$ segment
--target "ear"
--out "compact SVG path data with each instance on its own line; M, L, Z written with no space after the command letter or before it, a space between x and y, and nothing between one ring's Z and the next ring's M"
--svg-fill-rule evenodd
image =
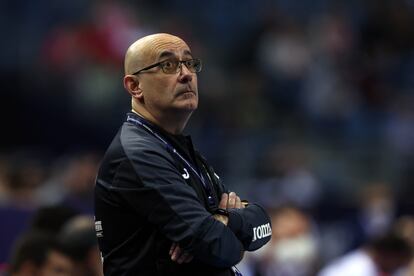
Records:
M133 98L140 99L143 97L142 88L141 90L140 83L138 77L131 75L126 75L123 80L124 86L124 87Z

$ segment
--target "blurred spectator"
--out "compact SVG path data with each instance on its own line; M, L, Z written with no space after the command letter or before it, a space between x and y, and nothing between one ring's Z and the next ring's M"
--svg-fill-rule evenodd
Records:
M292 206L285 206L277 209L272 215L272 239L270 244L257 252L253 257L255 260L255 269L259 275L268 276L307 276L314 275L318 266L319 259L318 252L318 241L315 232L313 228L311 218L306 214L296 207Z
M9 275L14 276L71 276L72 274L73 264L71 260L54 238L46 233L38 232L29 232L20 238L16 243L10 260Z
M318 202L321 196L320 183L310 168L309 151L307 147L300 143L278 143L268 147L264 153L264 160L258 163L259 167L257 172L260 176L259 183L251 187L255 189L250 191L257 195L257 200L267 205L270 209L287 203L292 203L303 208L312 209Z
M267 96L274 106L288 113L298 106L298 102L301 82L304 74L310 65L311 57L310 49L306 42L306 37L304 27L293 20L281 17L286 21L280 20L272 25L268 26L268 30L263 33L258 42L257 52L257 56L259 67L267 78L268 90Z
M103 268L99 249L95 232L95 228L93 218L86 216L76 216L66 223L59 236L63 246L68 254L70 255L75 262L74 271L73 275L82 276L99 276L103 275Z
M414 106L414 95L406 96L401 96L396 98L394 102L396 102L390 106L392 112L389 118L386 123L386 132L385 137L392 148L394 150L403 155L414 155L414 111L412 107Z
M69 207L55 205L57 206L46 206L33 210L23 210L7 208L0 208L0 220L6 222L4 227L0 230L0 263L7 259L10 249L16 240L25 230L42 232L47 233L52 236L55 236L61 229L66 222L77 214L77 212Z
M14 241L28 226L30 218L33 215L34 209L38 206L34 196L36 189L40 187L47 174L42 159L38 157L37 153L19 151L11 154L4 155L3 159L0 163L0 221L4 222L0 228L0 262L7 260L9 251Z
M414 217L409 215L398 218L397 220L394 227L395 232L406 239L409 243L411 247L412 252L414 252ZM411 260L407 268L401 272L398 276L414 276L414 256L412 256Z
M18 152L8 156L7 162L3 168L5 172L5 185L3 185L4 192L0 205L24 209L31 209L35 207L36 203L34 195L37 188L39 188L46 177L46 171L44 166L37 157L36 153Z
M371 239L384 234L390 229L396 216L396 205L393 194L389 187L389 184L380 182L376 183L374 182L367 185L362 189L359 203L360 207L358 217L358 221L362 229L362 235L367 240Z
M301 107L313 123L313 132L322 131L328 137L345 138L345 132L354 117L359 105L359 100L356 89L353 85L348 67L354 45L354 37L350 26L351 22L344 15L333 13L335 14L324 14L314 20L310 25L308 30L310 35L309 42L312 48L312 54L313 62L309 65L309 69L304 76L301 98L299 99Z
M376 237L367 243L362 247L343 256L329 264L317 275L321 276L388 276L397 275L398 271L408 264L412 257L412 248L407 240L394 232L386 232L388 233Z
M7 161L4 159L6 158L1 155L0 156L0 205L4 205L2 204L7 201L8 181L7 177L8 171Z
M57 203L66 205L82 213L89 214L93 213L93 193L94 182L98 166L99 158L95 153L85 152L87 153L77 154L70 157L62 163L58 163L57 169L55 173L37 192L38 201L44 204L55 204Z
M322 259L325 261L329 261L351 251L361 247L369 241L388 232L392 226L397 215L396 204L393 194L389 187L388 183L376 181L378 182L367 182L362 184L357 194L355 202L347 202L348 206L341 210L337 210L332 214L336 217L327 222L320 223Z

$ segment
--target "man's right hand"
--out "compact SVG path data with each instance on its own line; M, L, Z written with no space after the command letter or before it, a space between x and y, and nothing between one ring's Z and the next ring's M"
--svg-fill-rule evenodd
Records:
M218 207L222 209L231 209L236 208L241 209L245 207L240 198L233 192L228 193L230 194L224 193L223 193ZM216 214L212 217L226 225L227 225L228 221L228 217L224 215Z

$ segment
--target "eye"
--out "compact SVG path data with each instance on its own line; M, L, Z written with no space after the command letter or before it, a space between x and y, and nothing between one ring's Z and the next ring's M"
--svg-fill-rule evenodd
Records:
M186 66L191 70L194 72L200 72L201 70L201 61L198 59L192 59L187 61L186 62Z
M171 68L173 66L171 61L165 61L163 64L164 67L167 68Z
M194 67L195 64L193 59L185 61L186 66L189 67Z
M177 63L176 61L171 60L167 60L163 62L162 65L163 69L166 70L171 70L175 68Z

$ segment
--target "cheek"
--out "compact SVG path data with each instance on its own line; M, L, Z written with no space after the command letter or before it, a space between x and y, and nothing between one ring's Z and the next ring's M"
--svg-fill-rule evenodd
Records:
M170 84L163 79L156 79L151 82L149 82L143 85L144 97L148 99L147 100L152 99L156 99L165 98L167 94L168 95L170 90L172 89Z
M159 78L154 80L153 87L157 94L167 96L165 95L173 94L175 88L177 84L175 79L172 76L168 75L163 76L165 77Z

